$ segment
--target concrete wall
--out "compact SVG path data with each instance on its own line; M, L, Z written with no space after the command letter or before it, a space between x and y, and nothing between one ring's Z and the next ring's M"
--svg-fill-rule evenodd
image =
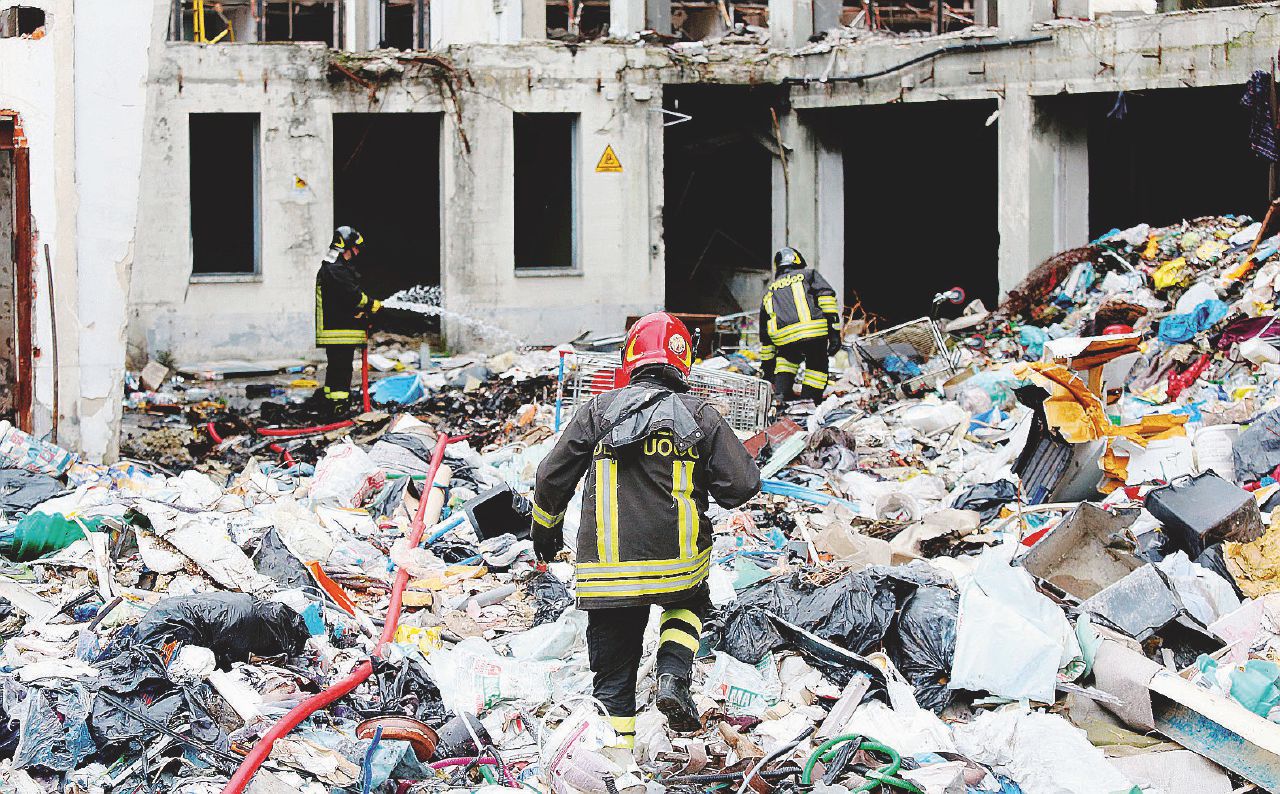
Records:
M75 230L77 199L72 162L74 89L70 70L57 70L54 63L70 61L74 41L71 0L45 0L41 2L0 0L0 9L20 4L37 6L46 9L46 35L43 39L0 38L0 109L17 110L29 145L32 226L35 238L35 261L17 264L31 269L35 290L33 310L35 397L33 417L36 433L46 434L52 426L53 377L50 303L48 299L48 274L44 264L43 245L49 245L54 268L58 317L61 412L60 439L78 439L76 403L79 395Z
M664 289L661 238L661 145L661 85L644 48L594 47L574 53L556 45L474 46L447 52L463 79L454 102L445 82L415 72L417 66L373 92L342 77L330 82L327 51L316 45L203 46L169 42L153 60L148 98L152 111L147 125L137 251L130 295L130 354L135 363L164 350L185 362L231 357L313 357L313 278L332 228L332 115L341 112L438 112L442 114L442 279L447 307L512 331L530 343L557 343L584 331L620 331L625 315L659 307ZM197 112L260 113L261 272L251 277L191 277L187 115ZM516 276L513 249L512 113L537 111L580 113L578 170L580 274ZM595 165L609 143L623 162L623 173L595 173ZM468 347L480 341L462 325L447 325L452 344Z
M507 328L528 343L560 343L585 331L608 333L622 331L625 316L659 308L664 300L665 280L661 227L663 194L662 167L661 86L651 71L629 69L650 57L644 48L586 48L573 55L561 47L523 47L517 54L498 48L473 48L467 67L478 83L464 100L461 125L472 148L468 154L460 139L458 122L446 115L444 166L444 228L443 283L447 307ZM513 112L578 112L579 273L554 275L515 273L514 261ZM622 173L598 173L594 170L607 144L612 146L623 167ZM454 324L450 340L464 346L476 340Z

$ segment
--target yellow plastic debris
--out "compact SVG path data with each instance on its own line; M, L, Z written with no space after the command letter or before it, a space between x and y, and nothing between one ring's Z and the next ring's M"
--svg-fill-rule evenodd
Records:
M1224 542L1223 549L1226 566L1242 592L1250 598L1256 598L1274 592L1280 592L1280 519L1273 518L1270 526L1262 537L1250 543Z
M1192 270L1183 256L1178 258L1165 262L1158 267L1152 275L1153 283L1157 289L1168 289L1172 287L1189 285L1193 276Z

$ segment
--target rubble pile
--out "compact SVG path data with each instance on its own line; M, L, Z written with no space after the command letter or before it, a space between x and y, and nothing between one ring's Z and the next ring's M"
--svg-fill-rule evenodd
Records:
M823 403L789 403L743 439L764 473L763 492L737 511L714 506L710 594L716 612L704 625L692 683L703 730L678 735L652 705L658 616L646 628L634 753L615 753L612 727L594 699L570 553L539 567L528 534L533 474L574 406L574 388L609 388L596 378L573 379L579 356L571 347L479 357L433 357L401 339L372 351L371 410L322 417L304 399L317 384L307 369L214 382L150 368L131 383L129 458L107 467L0 424L0 640L0 777L5 791L488 791L596 792L793 791L1021 792L1034 793L1280 791L1280 512L1280 444L1280 326L1275 326L1280 240L1246 217L1208 217L1165 228L1133 227L1049 260L993 312L974 302L957 319L882 331L851 321ZM703 373L750 369L751 351L701 363ZM576 534L579 495L566 514L566 537Z

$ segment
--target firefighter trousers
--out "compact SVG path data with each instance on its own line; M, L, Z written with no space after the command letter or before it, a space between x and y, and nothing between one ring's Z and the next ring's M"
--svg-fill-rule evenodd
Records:
M607 709L613 729L619 735L619 747L634 747L637 676L643 653L644 631L649 619L650 605L635 606L588 610L587 641L590 667L594 675L594 695ZM700 641L703 620L710 611L708 588L704 583L689 597L678 602L663 605L656 665L656 675L671 674L687 683L691 680L693 660Z
M354 369L353 358L359 347L354 345L331 345L325 347L327 361L323 395L337 399L346 400L349 396Z
M821 402L829 379L829 358L827 354L827 337L819 337L777 347L772 379L774 394L781 403L791 399L792 391L802 363L805 370L799 377L802 386L800 398Z

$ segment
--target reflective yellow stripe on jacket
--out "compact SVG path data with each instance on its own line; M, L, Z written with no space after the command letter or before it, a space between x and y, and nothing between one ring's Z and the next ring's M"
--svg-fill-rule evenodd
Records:
M367 332L362 329L326 329L324 323L323 298L321 285L317 284L315 295L315 308L316 342L317 346L336 345L364 345L367 340Z
M579 599L643 596L681 591L698 586L707 578L710 566L710 548L695 555L693 559L662 560L631 563L579 563L577 567L577 595Z

